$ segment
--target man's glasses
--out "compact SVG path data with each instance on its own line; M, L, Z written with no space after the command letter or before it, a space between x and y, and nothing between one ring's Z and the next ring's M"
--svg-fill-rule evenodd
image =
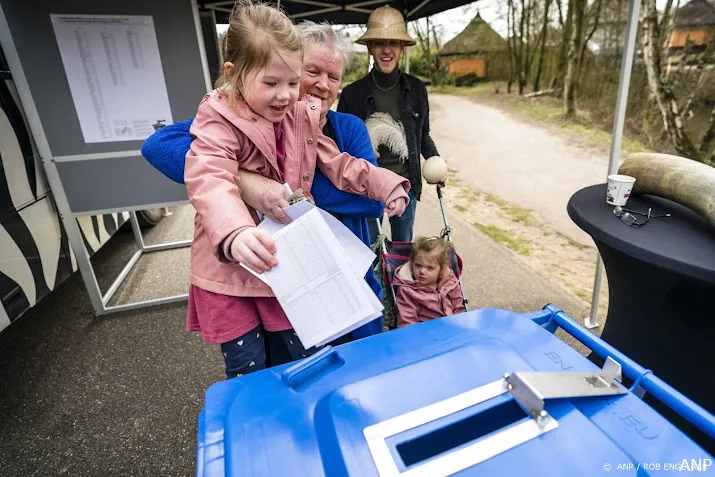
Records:
M670 217L670 214L658 215L651 215L652 208L649 208L647 213L626 209L620 206L616 206L613 211L614 215L620 218L622 222L629 226L636 227L644 226L651 218L657 218ZM645 220L639 222L636 214L646 217Z

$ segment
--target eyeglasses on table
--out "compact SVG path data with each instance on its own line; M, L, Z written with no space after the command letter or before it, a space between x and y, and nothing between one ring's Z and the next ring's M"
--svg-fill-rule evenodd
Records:
M622 222L631 227L641 227L648 223L651 218L661 218L670 217L670 213L659 215L652 215L652 208L648 209L647 213L646 213L624 208L621 206L616 206L613 210L614 215L620 218ZM644 216L645 220L639 221L636 215Z

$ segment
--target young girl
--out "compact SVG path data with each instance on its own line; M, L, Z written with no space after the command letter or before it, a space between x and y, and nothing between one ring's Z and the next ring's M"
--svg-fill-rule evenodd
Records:
M395 272L394 285L398 287L396 295L396 303L399 314L398 328L444 316L461 313L465 311L458 279L454 274L449 265L449 251L448 246L440 237L419 237L414 244L409 261L397 268Z
M387 215L401 215L407 203L408 182L394 173L339 152L335 144L320 133L320 104L297 101L302 64L302 45L298 33L284 14L268 6L242 2L234 7L223 44L224 68L215 89L202 100L190 131L195 138L186 157L185 182L190 200L196 211L191 268L187 331L201 331L204 341L221 345L228 378L265 368L264 330L279 333L294 360L311 354L302 347L283 311L267 285L240 266L240 262L261 273L276 265L274 244L270 236L256 227L258 215L241 200L240 188L234 183L238 168L258 173L296 189L310 190L316 163L325 176L338 188L385 202Z

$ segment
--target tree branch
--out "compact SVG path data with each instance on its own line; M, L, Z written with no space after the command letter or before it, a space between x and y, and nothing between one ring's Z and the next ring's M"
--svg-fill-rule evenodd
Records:
M708 76L709 70L705 67L715 55L715 41L711 41L708 45L695 66L695 71L700 70L700 74L697 80L693 86L689 95L682 106L681 117L683 117L688 113L697 94L702 86L706 77Z
M525 45L525 31L526 9L526 0L520 0L521 7L520 14L519 39L518 70L519 74L518 78L519 90L519 94L522 95L525 83ZM526 51L527 55L528 51Z
M563 15L562 6L561 0L556 0L557 5L559 13L559 17L558 18L560 26L562 30L566 27L565 26Z
M538 26L539 20L536 14L537 0L532 0L531 8L531 12L529 14L529 21L531 21L532 31L536 31ZM532 46L531 54L529 57L529 63L526 70L527 74L531 73L531 68L534 64L534 60L536 59L536 48L539 43L539 35L537 35L535 39L536 39L536 44ZM533 32L529 36L529 43L531 43L531 37L533 36Z
M541 33L538 40L539 52L539 59L537 65L537 69L535 77L533 91L538 92L539 91L541 74L543 66L545 53L545 48L548 26L549 13L552 0L545 0L544 12L541 30Z
M568 52L570 47L572 34L573 22L574 0L568 0L567 9L564 22L564 26L562 30L562 40L560 45L558 63L555 75L552 79L551 84L552 89L564 88L568 62Z
M595 17L593 27L585 39L581 51L581 55L579 60L578 71L578 77L580 78L586 50L588 43L591 39L595 32L598 28L601 14L601 10L604 0L596 0L596 10L594 14Z
M659 29L659 44L661 47L661 63L668 57L669 45L673 30L675 17L681 0L677 0L674 10L673 5L674 0L667 0L666 5L660 20Z
M441 48L441 46L439 41L439 37L437 33L437 25L432 24L432 28L433 40L437 53Z
M520 84L523 67L522 61L523 45L523 35L521 30L517 31L518 24L517 23L517 4L512 0L512 11L511 9L512 21L511 23L512 27L513 47L514 67L515 65L514 74L514 79L518 85Z
M698 149L700 153L703 157L706 157L710 149L712 141L715 137L715 106L711 112L707 128L703 135Z
M578 86L578 66L581 58L579 58L583 39L583 32L584 10L586 6L586 0L573 0L572 27L571 41L569 47L566 75L564 83L564 109L566 119L571 120L576 119L576 97Z
M514 59L515 53L513 20L512 19L514 6L513 5L513 0L507 0L507 44L509 67L509 79L507 87L507 93L511 93L511 87L514 79L516 66Z
M527 5L526 18L526 43L525 50L526 48L525 59L525 83L528 78L533 60L532 44L531 21L531 14L534 8L534 4L536 3L536 0L529 0Z
M582 52L585 51L587 43L591 40L596 30L598 29L601 15L602 5L604 2L604 0L596 0L597 4L595 15L594 23L592 29L587 36L584 42L584 46Z
M681 57L681 60L678 66L678 73L676 78L674 78L674 84L680 81L685 75L685 68L687 65L687 61L689 56L692 49L693 43L688 35L686 38Z
M657 103L660 110L664 128L673 146L679 154L702 162L702 156L685 130L676 98L671 86L662 75L661 58L662 44L657 43L660 38L657 26L658 14L656 7L656 0L643 0L642 32L643 55L650 91Z

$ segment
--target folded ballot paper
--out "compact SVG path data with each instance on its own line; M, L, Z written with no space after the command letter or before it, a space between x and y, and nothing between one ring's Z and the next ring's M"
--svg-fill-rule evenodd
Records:
M338 220L328 213L303 200L285 209L286 214L293 220L289 225L280 224L266 217L259 226L271 234L275 242L277 266L258 276L270 286L305 348L324 345L379 317L384 308L363 278L375 259L375 254Z

